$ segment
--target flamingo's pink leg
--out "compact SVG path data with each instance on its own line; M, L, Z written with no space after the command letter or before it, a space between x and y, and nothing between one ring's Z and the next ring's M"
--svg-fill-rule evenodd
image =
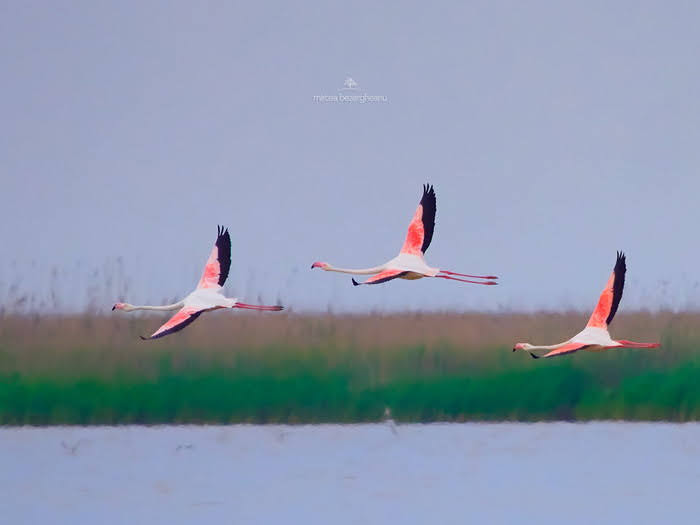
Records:
M474 281L456 278L443 275L438 275L434 276L437 278L441 278L458 281L468 283L486 285L497 285L498 283L494 281Z
M253 305L242 303L237 302L234 306L235 308L248 309L258 310L265 311L279 311L283 310L283 306L273 306Z
M660 347L660 343L644 343L636 342L625 340L619 340L618 342L624 346L628 348L656 348Z
M440 270L440 272L449 275L453 275L465 277L484 279L490 279L488 280L498 279L498 277L496 276L482 276L465 274L444 270Z

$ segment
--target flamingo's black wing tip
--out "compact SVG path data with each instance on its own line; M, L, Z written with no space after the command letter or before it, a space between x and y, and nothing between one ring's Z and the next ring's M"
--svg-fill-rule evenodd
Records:
M617 257L615 267L614 269L617 271L625 271L626 269L626 256L624 252L620 251L617 252Z
M529 352L532 358L534 359L538 359L541 357L531 352Z
M141 340L148 341L146 340L150 340L150 337L139 336Z
M354 286L358 286L362 283L359 283L353 278L351 279Z

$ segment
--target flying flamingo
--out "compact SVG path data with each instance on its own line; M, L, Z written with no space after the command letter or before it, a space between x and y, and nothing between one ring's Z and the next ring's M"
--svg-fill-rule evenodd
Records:
M283 306L263 306L246 304L239 301L235 298L227 298L220 292L228 276L231 263L231 242L228 230L223 227L218 227L217 240L206 264L201 278L195 290L177 303L161 306L136 306L126 303L116 303L111 310L123 310L127 312L138 310L170 311L180 309L176 314L149 337L140 336L142 340L157 339L181 330L196 320L202 313L224 308L236 308L269 311L281 311Z
M517 343L513 349L530 351L530 355L534 358L558 356L582 350L597 352L612 348L658 348L660 343L641 343L625 340L613 340L607 330L615 315L622 297L626 270L626 258L622 252L618 252L615 267L584 330L565 342L549 346L537 346L526 343ZM539 356L533 353L532 350L548 350L546 354Z
M345 269L335 267L325 262L313 262L311 269L318 268L329 271L359 275L374 275L360 284L352 278L353 285L383 283L398 278L412 280L428 277L434 277L459 281L469 283L487 285L496 285L497 276L482 276L463 274L431 267L425 262L424 255L431 242L434 230L436 209L436 197L432 185L425 184L423 188L423 195L408 229L407 236L398 256L379 266L363 269ZM484 279L487 281L476 281L456 278L451 276L467 277L474 279Z

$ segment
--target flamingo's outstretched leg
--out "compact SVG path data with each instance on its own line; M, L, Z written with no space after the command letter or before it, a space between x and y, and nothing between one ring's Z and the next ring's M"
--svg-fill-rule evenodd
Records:
M628 348L656 348L660 347L660 343L645 343L635 342L627 340L620 340L618 341L622 346Z
M279 306L277 305L273 306L253 305L237 302L233 307L235 308L248 309L264 311L279 311L283 310L284 306Z
M459 273L445 270L440 270L440 273L443 273L449 275L454 275L464 277L483 279L492 280L498 279L498 277L496 276L482 276L466 274Z
M442 278L452 280L468 283L486 285L497 285L498 283L494 281L475 281L456 278L443 275L437 275L433 277L440 278Z

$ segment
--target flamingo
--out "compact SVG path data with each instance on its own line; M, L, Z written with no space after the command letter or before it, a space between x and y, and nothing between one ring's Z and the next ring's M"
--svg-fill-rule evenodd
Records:
M355 286L363 284L371 285L383 283L398 278L412 280L428 277L434 277L476 284L489 285L496 285L497 276L482 276L463 274L431 267L425 262L424 255L431 242L434 230L436 209L436 198L433 186L426 183L423 187L423 195L408 229L407 236L398 256L379 266L363 269L347 269L335 267L325 262L314 262L310 269L319 268L325 271L329 271L359 275L374 275L363 282L357 282L353 277L352 282ZM462 279L453 276L465 277L476 279L483 279L486 281L477 281Z
M558 344L547 346L537 346L526 343L517 343L512 350L528 350L533 358L543 357L547 358L571 353L581 350L597 352L612 348L658 348L660 343L642 343L625 340L613 340L607 330L616 313L623 293L626 269L626 258L622 252L617 252L617 259L613 271L585 328L571 339ZM531 350L545 350L549 352L539 357Z
M283 306L269 306L253 305L239 302L237 298L227 298L220 292L228 276L231 263L231 242L228 230L221 225L217 231L217 239L206 264L202 275L195 290L176 303L160 306L135 306L128 303L116 303L111 310L122 310L127 312L138 310L170 311L180 309L177 313L149 337L140 336L144 340L157 339L181 330L196 320L202 313L225 308L235 308L268 311L281 311Z

